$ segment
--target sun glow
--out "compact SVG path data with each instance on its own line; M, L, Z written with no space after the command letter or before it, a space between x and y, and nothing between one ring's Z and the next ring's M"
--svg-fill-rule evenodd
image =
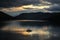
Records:
M21 6L24 8L29 8L36 9L40 9L49 8L51 6L45 6L47 5L41 6L43 5L39 6L41 5L36 6L32 5L29 5L25 6Z
M5 27L1 29L4 31L10 31L15 33L19 33L26 36L27 35L29 35L38 34L42 36L47 35L51 34L50 33L49 31L44 31L47 30L49 29L46 27L44 27L39 29L35 28L29 28L33 31L31 32L27 32L27 30L28 28L16 27L10 27L12 28L8 27Z
M6 12L11 12L22 11L30 9L33 10L31 9L36 9L34 10L39 9L50 8L50 6L48 5L35 5L37 6L33 5L24 5L19 7L18 7L6 8L1 8L0 12L1 11Z

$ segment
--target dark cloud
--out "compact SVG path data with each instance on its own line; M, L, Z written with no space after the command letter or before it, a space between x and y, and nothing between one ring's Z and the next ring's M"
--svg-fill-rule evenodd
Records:
M60 0L46 0L54 4L57 3L55 4L60 4Z
M33 4L37 4L41 2L38 0L1 0L0 3L0 7L12 7L24 5Z
M55 11L60 11L60 5L56 4L54 5L53 5L48 9L46 10L57 12Z

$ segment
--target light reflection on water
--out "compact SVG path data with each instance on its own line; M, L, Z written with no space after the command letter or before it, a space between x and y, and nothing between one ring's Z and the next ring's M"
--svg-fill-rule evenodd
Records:
M16 33L21 35L21 34L25 36L24 38L26 38L23 40L54 40L52 39L58 40L56 39L60 38L60 28L58 27L53 27L49 25L50 26L38 26L26 25L21 25L21 23L20 22L12 21L13 22L8 22L10 23L1 29L1 30L6 31L11 31L12 33ZM33 31L29 33L25 31L28 29L32 30ZM29 37L26 37L27 36ZM23 37L22 36L22 38L23 38Z

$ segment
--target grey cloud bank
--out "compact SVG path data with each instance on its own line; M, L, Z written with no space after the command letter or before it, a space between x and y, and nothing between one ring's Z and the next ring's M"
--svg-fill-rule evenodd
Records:
M58 12L60 11L60 5L59 4L55 4L53 5L49 8L46 10Z
M25 5L34 4L39 4L40 2L40 0L1 0L0 3L0 7L13 7Z
M60 4L60 0L45 0L48 1L54 4Z

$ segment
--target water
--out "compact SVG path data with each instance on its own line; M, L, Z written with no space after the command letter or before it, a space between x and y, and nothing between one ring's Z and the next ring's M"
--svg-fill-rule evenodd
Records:
M55 27L51 25L46 25L48 24L44 25L46 23L33 22L26 22L28 23L24 22L12 21L6 23L8 23L8 24L1 28L0 29L0 40L60 40L60 27L56 26L58 27ZM24 35L22 34L27 32L26 31L28 28L32 30L31 34L29 35ZM36 32L37 33L32 33L32 32ZM49 32L49 34L44 34L47 33L48 33ZM17 33L16 31L17 29ZM48 32L46 32L47 30ZM21 31L21 29L22 29L22 30ZM41 31L41 30L42 30L43 31ZM19 34L19 32L20 32L20 33ZM41 33L42 32L42 35ZM29 33L28 32L28 34L29 34Z

